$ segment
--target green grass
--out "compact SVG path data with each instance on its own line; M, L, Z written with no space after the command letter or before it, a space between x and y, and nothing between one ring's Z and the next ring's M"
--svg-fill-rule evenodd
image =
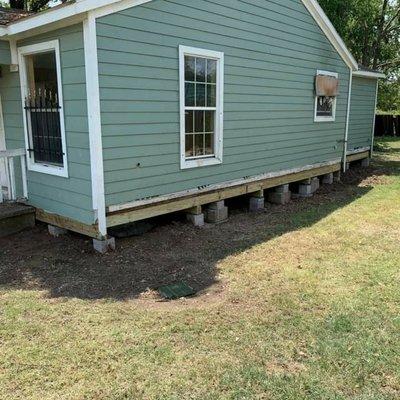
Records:
M340 201L329 201L329 196L298 210L288 210L286 215L273 207L272 225L265 225L266 239L245 238L247 245L238 251L235 245L216 265L217 277L224 284L222 293L205 295L198 299L161 304L154 301L64 298L51 297L46 291L13 284L0 286L0 399L7 399L240 399L348 399L367 400L400 399L400 141L381 139L372 172L375 178L366 179L353 186L344 184L337 189L341 194Z

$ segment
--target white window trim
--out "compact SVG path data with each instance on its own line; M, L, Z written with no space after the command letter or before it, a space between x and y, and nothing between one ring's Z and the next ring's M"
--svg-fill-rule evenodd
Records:
M333 105L333 110L332 116L328 117L320 116L317 115L318 96L315 96L314 115L314 122L335 122L336 118L337 99L337 95L335 98ZM331 76L337 78L338 80L339 76L338 73L330 72L329 71L317 70L317 75Z
M184 46L179 46L179 68L180 90L180 130L181 164L181 169L186 169L209 166L222 164L223 160L223 131L224 77L224 53L208 50ZM213 157L205 157L194 159L187 159L185 152L185 56L203 57L216 60L217 62L217 82L216 105L216 111L215 128L214 141L215 151Z
M20 70L21 96L22 100L23 116L24 125L25 143L28 163L27 161L28 170L67 178L68 174L67 152L65 130L64 107L62 89L61 67L59 41L57 39L52 41L42 42L37 44L20 47L18 49L18 55ZM29 137L28 124L24 107L25 98L28 96L28 80L26 68L25 56L42 53L54 49L56 57L57 82L58 86L58 98L61 106L60 113L60 124L63 158L63 167L44 163L37 163L31 158L28 150L29 148L29 143L32 143L32 138Z

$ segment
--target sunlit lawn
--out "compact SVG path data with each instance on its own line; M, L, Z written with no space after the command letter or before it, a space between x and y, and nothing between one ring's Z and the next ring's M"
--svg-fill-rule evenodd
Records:
M232 237L232 253L217 263L217 280L224 283L222 293L202 294L201 299L164 303L116 299L87 300L49 296L46 290L4 284L0 289L0 399L9 399L313 399L400 399L400 141L385 139L380 142L374 167L375 179L368 179L351 190L338 186L349 200L338 204L323 200L299 211L289 209L282 219L278 208L273 208L281 225L266 225L262 228L273 233L269 240L244 239L255 244L238 251Z

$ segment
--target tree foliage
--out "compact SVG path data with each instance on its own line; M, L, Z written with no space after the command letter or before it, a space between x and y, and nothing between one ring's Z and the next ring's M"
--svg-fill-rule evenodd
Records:
M40 10L46 9L51 1L47 0L9 0L10 7L13 8L30 11L35 12L42 11ZM62 4L69 0L61 0Z
M320 4L327 14L357 60L364 67L381 70L388 75L387 81L381 84L379 99L379 107L383 110L400 110L400 0L319 0Z

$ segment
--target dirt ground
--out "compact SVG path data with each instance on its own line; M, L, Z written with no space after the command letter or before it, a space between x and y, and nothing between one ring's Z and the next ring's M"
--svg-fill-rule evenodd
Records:
M218 262L229 255L236 254L296 227L304 227L323 217L322 213L340 208L367 192L370 184L379 185L385 172L377 166L364 169L355 167L343 177L342 182L329 186L323 186L313 198L292 201L288 206L267 205L265 211L253 214L246 210L247 198L240 198L227 202L230 208L230 219L225 223L196 228L186 223L183 214L176 214L156 220L156 228L141 236L117 240L117 252L105 255L99 255L93 251L91 242L88 238L72 233L60 238L53 238L47 232L47 226L39 224L36 228L0 240L0 285L22 289L46 290L49 297L60 298L134 300L151 305L159 304L160 300L156 289L163 285L184 281L198 292L198 296L188 301L199 304L220 298L224 293L224 288L229 283L222 280L218 272ZM298 219L299 213L309 210L315 210L307 220Z

